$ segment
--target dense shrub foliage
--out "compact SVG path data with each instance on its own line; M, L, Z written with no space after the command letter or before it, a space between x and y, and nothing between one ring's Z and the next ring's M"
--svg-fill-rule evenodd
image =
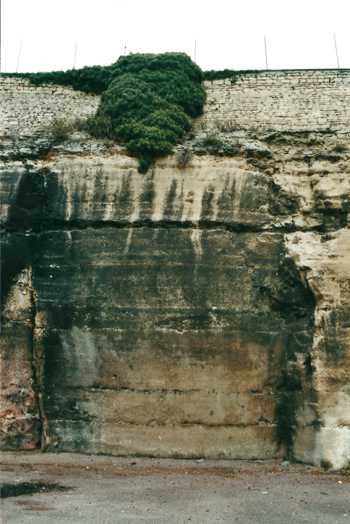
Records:
M100 105L94 118L91 123L91 132L99 135L104 126L112 130L112 137L124 142L129 155L139 158L139 173L145 173L153 161L158 157L168 155L172 150L172 145L190 129L190 118L198 116L202 113L205 100L205 92L202 86L203 74L199 67L194 64L187 55L178 53L168 53L160 55L140 54L120 58L113 67L111 74L113 79L108 88L102 95Z
M2 73L3 77L9 76L13 77L28 78L33 84L38 85L45 83L58 84L58 85L71 86L75 89L88 93L99 94L106 90L115 77L127 72L138 73L138 67L142 64L130 63L130 57L134 58L140 56L151 56L149 55L130 55L127 57L122 57L114 64L110 66L87 66L82 69L52 72L38 73ZM230 69L218 70L211 70L203 72L198 68L200 73L189 70L185 72L191 74L190 79L199 81L199 79L210 80L230 78L240 75L257 73L261 70L234 70ZM148 70L162 70L162 61L157 58L165 55L154 55L154 60L149 65ZM173 60L174 71L179 65L176 60ZM178 56L178 53L169 53L165 54ZM125 59L129 61L129 64L123 63ZM171 60L168 59L168 65Z
M166 98L159 95L153 84L143 80L137 75L127 73L113 81L110 87L102 96L100 105L91 125L92 133L95 127L100 128L101 123L105 124L109 119L113 137L126 143L128 153L132 156L138 156L140 165L139 172L147 172L149 166L156 157L166 155L170 153L176 138L181 137L190 124L188 116L179 105L169 102Z
M28 78L34 85L51 84L73 87L75 90L79 90L87 93L100 94L107 89L111 80L110 76L111 74L110 67L95 66L87 67L87 66L81 69L76 69L64 71L45 72L33 73L4 74L1 76L6 76Z
M239 75L249 74L253 73L257 73L260 71L256 70L240 70L242 71L226 69L225 70L221 70L215 71L216 70L205 71L204 74L204 80L212 80L221 79L232 78Z

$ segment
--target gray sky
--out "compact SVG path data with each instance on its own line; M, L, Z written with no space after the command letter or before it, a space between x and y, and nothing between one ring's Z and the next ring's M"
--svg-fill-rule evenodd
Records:
M23 40L18 72L65 70L73 67L76 41L78 41L76 68L97 64L104 65L116 60L125 45L132 52L147 52L156 53L174 51L187 52L194 60L194 42L197 41L197 62L203 70L212 69L265 69L264 34L267 40L269 69L308 68L336 68L337 64L333 36L336 35L340 67L350 68L350 0L212 0L177 0L173 2L154 0L126 0L122 2L110 0L97 0L89 2L85 0L2 0L2 72L16 72L20 44Z

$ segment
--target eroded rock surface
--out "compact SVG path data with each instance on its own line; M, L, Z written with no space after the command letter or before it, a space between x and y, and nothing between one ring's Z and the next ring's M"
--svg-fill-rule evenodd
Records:
M3 448L8 449L34 448L39 445L45 450L183 457L266 458L281 456L337 468L345 466L350 459L349 400L349 218L350 132L321 130L297 132L236 131L214 132L198 132L143 176L137 172L137 161L126 156L122 147L76 134L70 142L56 145L42 138L4 143L2 184L3 264L2 308L3 316ZM191 151L186 166L180 169L177 156L184 149Z

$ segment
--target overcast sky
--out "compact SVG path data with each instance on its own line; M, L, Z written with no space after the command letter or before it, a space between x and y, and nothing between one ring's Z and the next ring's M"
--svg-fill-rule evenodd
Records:
M2 0L2 72L15 72L22 39L22 47L18 72L65 70L73 67L76 42L78 42L76 68L97 64L106 65L115 61L126 45L128 51L157 53L173 51L185 52L194 59L195 39L197 50L197 62L202 69L265 69L264 34L267 41L268 65L270 69L335 68L337 64L333 35L336 35L340 67L350 69L350 0L234 0L178 0L171 2L156 0L126 0L122 2L111 0L84 1L80 0Z

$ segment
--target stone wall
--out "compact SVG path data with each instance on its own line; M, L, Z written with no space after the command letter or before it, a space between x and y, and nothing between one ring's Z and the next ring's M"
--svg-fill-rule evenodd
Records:
M23 136L29 136L36 130L47 126L53 118L60 118L65 117L72 119L77 117L82 118L93 115L98 107L100 97L86 94L78 91L74 91L73 88L47 84L37 86L30 84L29 80L18 78L2 77L0 81L1 113L1 135L14 137Z
M291 71L268 71L241 74L231 78L203 82L208 96L203 116L195 121L196 128L215 129L235 129L255 127L290 130L305 129L338 129L349 128L350 114L350 70L293 70ZM67 87L44 84L40 86L31 85L27 79L0 77L0 94L2 101L2 135L30 135L35 130L48 124L53 117L85 117L94 114L100 101L100 97L86 94Z
M212 128L224 128L233 129L237 128L262 127L288 130L307 129L340 129L345 127L349 128L350 116L350 70L292 70L290 71L267 71L238 75L234 77L221 80L205 81L204 83L207 94L207 101L204 114L196 123L197 127Z

